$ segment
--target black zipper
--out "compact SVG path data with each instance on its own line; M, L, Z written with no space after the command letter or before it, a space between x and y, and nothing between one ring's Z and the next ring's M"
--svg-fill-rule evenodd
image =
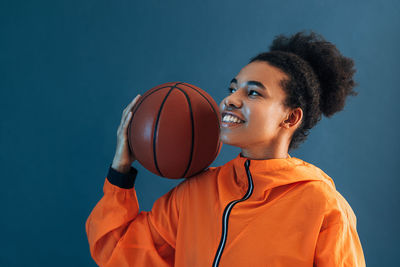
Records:
M242 199L231 201L226 207L223 213L222 220L222 231L221 238L213 263L212 267L216 267L218 266L226 243L228 228L228 221L230 213L234 205L240 202L247 200L251 195L254 187L253 182L250 171L249 172L250 161L251 160L247 159L244 165L246 170L246 175L247 173L249 187L246 193Z

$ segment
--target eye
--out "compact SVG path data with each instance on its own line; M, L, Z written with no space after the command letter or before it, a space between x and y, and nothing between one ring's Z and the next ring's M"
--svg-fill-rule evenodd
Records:
M261 96L261 94L260 94L256 91L252 90L251 89L249 93L254 92L258 95Z
M233 93L232 89L233 90L237 90L233 88L228 88L228 92L231 93Z
M254 96L261 96L261 94L260 94L256 91L254 90L250 90L249 93L250 94ZM232 93L237 90L234 88L228 88L228 92L231 93ZM255 95L251 93L253 93L254 91Z

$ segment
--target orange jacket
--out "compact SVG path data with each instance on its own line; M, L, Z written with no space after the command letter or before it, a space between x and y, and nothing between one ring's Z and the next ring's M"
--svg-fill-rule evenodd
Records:
M156 200L150 212L140 211L135 189L124 189L112 184L106 178L103 189L104 195L92 211L86 223L86 230L93 259L101 266L222 266L230 267L241 266L365 266L364 254L356 229L356 216L348 203L336 189L333 180L319 168L292 156L286 159L250 160L240 155L222 166L212 167L193 177L184 180L166 194Z

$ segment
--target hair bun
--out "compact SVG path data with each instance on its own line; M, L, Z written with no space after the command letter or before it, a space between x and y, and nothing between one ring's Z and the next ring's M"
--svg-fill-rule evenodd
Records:
M280 51L289 52L297 55L309 63L317 76L320 84L320 109L323 114L328 117L343 109L348 95L357 95L358 93L353 90L357 83L353 80L353 76L356 71L354 67L354 61L342 55L335 45L327 41L320 35L311 31L308 35L303 31L295 34L289 38L283 35L276 36L270 48L270 51Z

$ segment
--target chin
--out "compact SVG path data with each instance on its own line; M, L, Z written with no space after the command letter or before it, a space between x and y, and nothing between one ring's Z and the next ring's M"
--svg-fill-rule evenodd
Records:
M225 136L220 136L220 140L223 144L228 145L234 146L237 147L241 147L239 148L243 147L243 144L242 143L231 139L232 138L228 138Z

